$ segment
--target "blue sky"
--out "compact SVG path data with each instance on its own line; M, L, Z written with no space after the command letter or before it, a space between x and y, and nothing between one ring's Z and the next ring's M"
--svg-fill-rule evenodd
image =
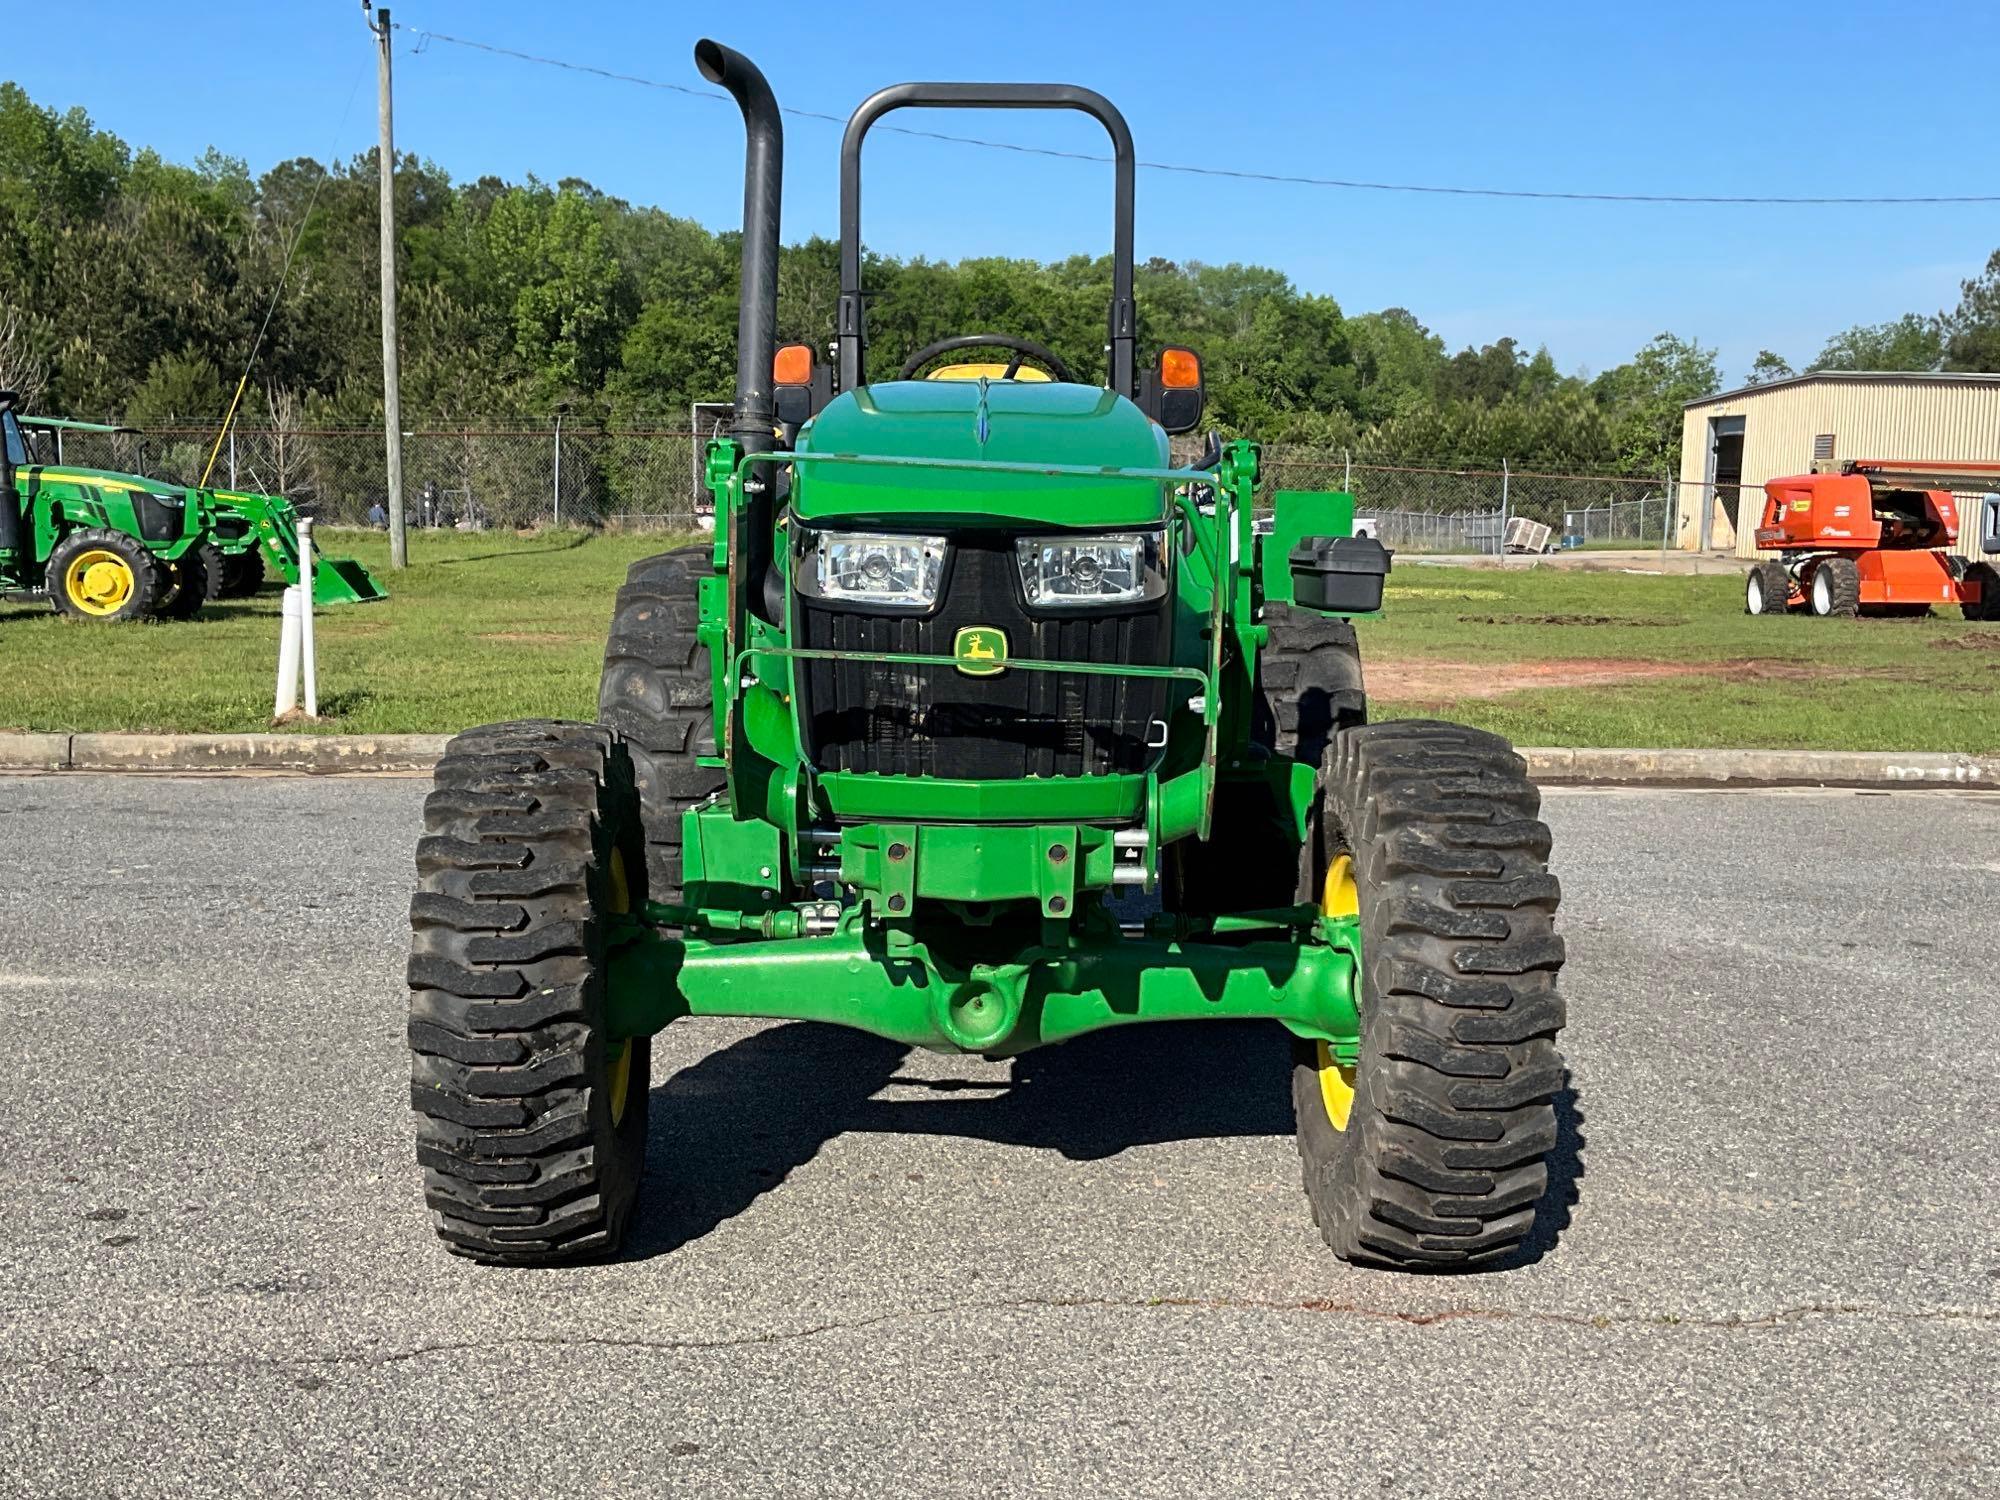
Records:
M411 0L397 6L397 143L464 177L583 177L609 193L723 227L740 213L740 127L727 105L493 57L412 35L428 29L698 87L690 50L705 28L759 60L783 104L842 116L874 87L915 77L1077 81L1110 94L1131 120L1140 159L1369 180L1586 191L1733 194L1971 194L2000 192L1992 109L1969 83L2000 75L2000 33L1991 4L1492 5L963 3L742 6L618 3L528 4ZM1144 171L1139 175L1139 255L1273 264L1351 313L1402 304L1456 346L1507 336L1548 346L1564 369L1603 369L1664 328L1719 347L1732 381L1763 346L1802 364L1840 327L1948 306L2000 242L2000 204L1887 208L1602 205L1445 198L1229 181ZM67 0L59 47L15 33L1 70L45 104L82 106L103 126L182 161L212 144L262 170L283 158L365 150L374 136L373 52L356 0ZM1057 256L1109 247L1109 167L876 134L868 146L864 230L871 245L896 254ZM835 230L837 126L787 120L786 238ZM933 114L937 128L1065 149L1102 149L1083 116Z

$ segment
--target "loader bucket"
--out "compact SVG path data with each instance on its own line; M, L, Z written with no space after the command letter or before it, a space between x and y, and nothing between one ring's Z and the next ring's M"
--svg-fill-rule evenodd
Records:
M387 592L356 559L319 556L314 560L313 577L313 597L316 606L379 600L387 597Z

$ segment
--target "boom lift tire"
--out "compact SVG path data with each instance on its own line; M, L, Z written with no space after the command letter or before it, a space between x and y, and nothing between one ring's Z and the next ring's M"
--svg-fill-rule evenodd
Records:
M1810 607L1815 616L1853 618L1859 614L1859 572L1857 564L1850 558L1836 556L1822 559L1813 570L1807 592Z
M1772 561L1757 565L1749 571L1746 581L1746 613L1752 615L1781 615L1787 612L1789 605L1790 580L1785 566L1779 562Z
M643 845L631 761L615 735L604 727L548 720L488 725L454 737L437 766L417 856L419 884L411 903L412 947L408 967L413 1107L418 1111L418 1155L437 1232L456 1253L490 1263L543 1264L614 1252L622 1238L643 1174L649 1079L649 1038L615 1041L606 1032L607 925L645 902Z
M165 579L161 568L140 541L123 532L100 528L84 528L67 534L51 551L45 574L48 595L58 612L74 617L102 621L122 622L150 618L156 613Z
M1362 931L1361 1038L1355 1066L1342 1070L1320 1043L1296 1044L1293 1089L1305 1191L1324 1239L1341 1259L1380 1266L1442 1270L1481 1266L1514 1254L1530 1233L1558 1132L1553 1100L1564 1084L1564 1067L1554 1041L1566 1014L1555 984L1565 947L1552 928L1560 888L1546 867L1551 841L1523 760L1498 736L1444 722L1394 721L1340 732L1325 764L1324 845L1306 850L1302 875L1324 881L1342 852L1349 856Z
M1963 618L1974 621L2000 621L2000 569L1990 563L1974 563L1967 571L1968 578L1978 578L1982 595L1977 603L1962 606Z
M723 769L699 765L697 756L715 754L709 653L698 637L698 584L713 572L710 546L698 543L634 562L617 594L600 684L599 720L620 732L630 749L644 824L648 887L654 902L677 903L682 895L683 813L725 785Z

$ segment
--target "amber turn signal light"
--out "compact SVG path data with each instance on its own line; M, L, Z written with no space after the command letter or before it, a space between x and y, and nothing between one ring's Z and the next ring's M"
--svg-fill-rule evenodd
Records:
M1159 377L1161 386L1166 389L1196 389L1202 384L1200 359L1191 350L1177 347L1169 347L1162 350L1159 362Z
M773 363L773 378L776 385L808 385L811 381L814 361L811 346L803 344L781 346L775 353Z

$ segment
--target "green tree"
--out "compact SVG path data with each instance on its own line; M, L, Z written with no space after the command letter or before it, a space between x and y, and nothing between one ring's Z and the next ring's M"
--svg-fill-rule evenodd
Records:
M220 422L227 397L219 371L203 357L168 353L154 360L144 379L126 405L127 420L136 426L155 428Z
M1747 383L1751 385L1767 384L1774 381L1790 378L1796 373L1782 356L1768 349L1759 351L1752 364Z
M1443 340L1432 333L1408 310L1397 307L1348 319L1347 332L1356 372L1359 415L1370 421L1380 421L1435 397L1444 348Z
M1955 371L2000 372L2000 250L1995 251L1979 276L1962 282L1962 298L1957 308L1939 321L1945 341L1943 367Z
M1943 357L1943 339L1939 320L1912 313L1880 324L1856 325L1830 338L1809 369L1816 371L1926 371L1938 369Z
M1602 373L1592 385L1592 393L1606 413L1616 461L1636 471L1652 473L1678 466L1684 404L1721 389L1716 350L1663 331L1641 349L1631 361Z

